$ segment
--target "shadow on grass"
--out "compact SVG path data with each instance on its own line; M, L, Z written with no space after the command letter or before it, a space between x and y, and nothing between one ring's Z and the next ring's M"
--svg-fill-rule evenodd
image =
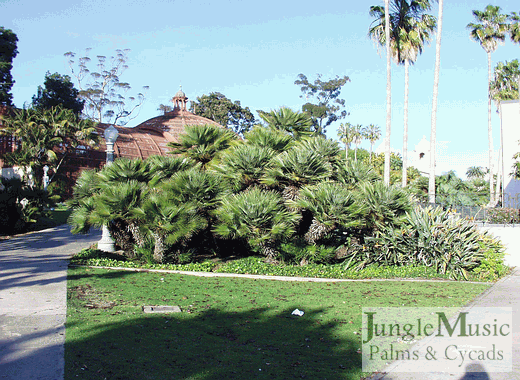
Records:
M338 322L322 325L317 317L323 310L308 310L303 317L292 316L289 309L276 313L271 312L266 308L258 308L248 311L225 312L214 308L193 314L183 313L164 315L146 315L139 312L133 318L121 318L116 322L109 325L96 324L92 317L67 323L66 366L66 379L126 379L135 378L158 379L301 379L359 379L361 374L361 355L356 351L361 347L356 335L349 339L335 335L334 330ZM69 333L79 328L89 337L79 340L69 339Z

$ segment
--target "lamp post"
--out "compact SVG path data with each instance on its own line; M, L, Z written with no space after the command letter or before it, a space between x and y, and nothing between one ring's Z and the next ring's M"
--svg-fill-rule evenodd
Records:
M104 131L104 136L106 143L106 150L107 156L106 161L106 165L110 165L114 160L114 145L117 139L119 133L116 128L112 125ZM100 241L98 241L98 249L102 251L109 252L114 252L115 250L114 241L110 235L107 225L103 225L102 230L102 237Z
M44 173L43 178L43 182L44 190L47 190L47 188L49 184L49 175L48 177L49 166L47 165L46 164L43 168Z

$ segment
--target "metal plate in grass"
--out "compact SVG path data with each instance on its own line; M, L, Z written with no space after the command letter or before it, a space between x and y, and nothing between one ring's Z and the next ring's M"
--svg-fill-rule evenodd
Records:
M179 306L160 305L158 306L143 306L143 312L146 313L177 313L181 312L181 310Z

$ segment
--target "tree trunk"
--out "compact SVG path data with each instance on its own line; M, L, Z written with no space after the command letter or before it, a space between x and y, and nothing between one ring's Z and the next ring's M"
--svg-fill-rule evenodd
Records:
M385 29L386 43L387 65L387 74L386 97L387 104L386 111L386 124L385 147L384 176L384 183L389 186L390 182L390 152L391 146L390 142L391 130L391 62L390 39L390 29L389 6L389 0L385 0Z
M439 9L438 14L438 32L436 42L436 54L434 78L433 97L432 104L431 125L430 148L430 158L429 181L429 187L428 191L429 197L429 203L435 203L435 180L436 152L436 130L437 112L438 92L440 69L440 54L441 44L442 28L443 6L443 0L439 0L438 5Z
M404 105L404 119L403 126L404 124L403 135L403 156L402 161L403 159L402 176L402 188L406 187L407 183L407 155L408 133L408 109L409 87L409 60L405 58L405 82Z
M490 89L490 85L492 81L491 52L487 52L488 60L488 130L489 168L489 177L490 199L489 204L494 206L495 202L494 190L493 153L493 148L492 125L491 121L492 109L492 103Z

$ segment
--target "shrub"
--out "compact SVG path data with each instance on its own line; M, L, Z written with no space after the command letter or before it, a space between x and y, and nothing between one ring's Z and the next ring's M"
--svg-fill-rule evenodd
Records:
M439 274L446 274L455 279L468 279L468 273L485 264L500 272L501 254L503 247L485 233L480 233L475 226L466 220L460 219L449 212L431 208L425 209L417 208L407 215L405 223L399 228L389 226L377 232L375 236L366 239L366 245L351 255L346 267L353 266L360 268L373 263L377 263L381 265L410 266L424 265L434 267ZM480 271L485 271L487 267L483 267Z
M488 210L488 215L487 222L494 224L514 224L520 222L520 214L518 209L510 208L493 208Z

